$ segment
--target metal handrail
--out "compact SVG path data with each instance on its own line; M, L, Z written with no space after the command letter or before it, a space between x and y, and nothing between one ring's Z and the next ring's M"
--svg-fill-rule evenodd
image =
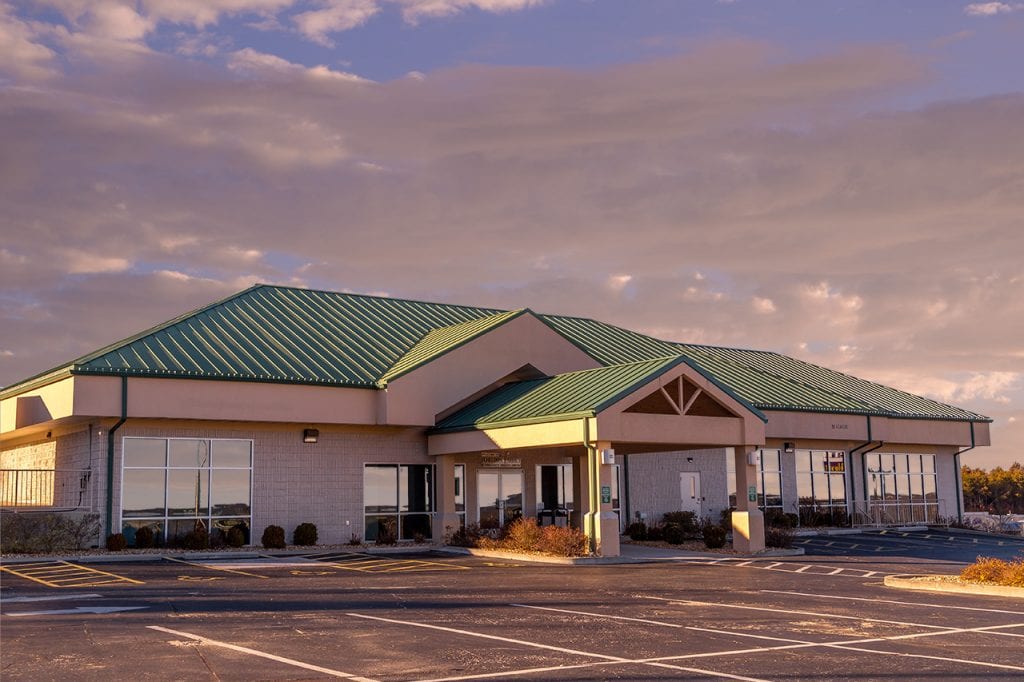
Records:
M0 508L23 510L84 510L95 511L95 490L90 469L0 469Z
M876 527L918 524L937 524L948 518L950 506L945 499L933 499L922 501L890 500L883 501L875 500L855 500L851 502L852 512L851 518L853 526L872 526Z

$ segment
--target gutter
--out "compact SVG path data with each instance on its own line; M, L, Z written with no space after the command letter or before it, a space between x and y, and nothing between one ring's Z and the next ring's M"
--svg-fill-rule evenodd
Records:
M963 502L963 488L961 468L960 455L973 449L976 447L974 421L970 422L971 446L962 450L958 450L954 455L954 459L957 503L957 514L958 522L962 522L964 509Z
M121 417L108 432L106 478L106 536L113 535L113 521L112 517L113 505L113 480L115 433L127 420L128 375L121 375Z
M868 440L861 444L849 450L847 454L848 468L851 474L851 484L853 473L853 455L859 451L862 458L862 465L861 469L862 477L862 494L866 507L869 503L868 486L868 476L866 462L863 458L863 456L880 448L884 445L884 441L877 441L877 445L867 450L862 450L876 442L872 436L872 430L871 415L866 415L867 431ZM853 521L853 515L851 515L851 525Z

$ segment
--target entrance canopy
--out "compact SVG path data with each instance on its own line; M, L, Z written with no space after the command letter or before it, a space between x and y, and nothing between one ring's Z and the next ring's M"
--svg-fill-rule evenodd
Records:
M683 355L573 372L542 378L505 384L471 404L440 420L428 437L428 453L441 455L511 449L584 446L598 442L610 443L621 453L655 452L721 446L755 446L764 444L766 418L761 412L696 367Z

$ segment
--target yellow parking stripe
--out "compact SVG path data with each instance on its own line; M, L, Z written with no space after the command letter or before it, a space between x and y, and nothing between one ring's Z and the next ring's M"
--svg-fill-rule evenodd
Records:
M414 559L394 559L380 558L370 555L353 554L348 557L338 557L322 563L345 570L374 573L432 571L441 570L469 570L469 567L455 564L437 562Z
M211 570L222 571L256 578L267 579L268 576L259 575L235 569L232 569L187 561L167 556L163 559L170 561Z
M0 570L53 588L78 587L86 587L98 585L119 584L144 584L143 581L136 580L105 571L64 561L37 563L12 566L0 566ZM112 578L112 580L98 580L99 577Z

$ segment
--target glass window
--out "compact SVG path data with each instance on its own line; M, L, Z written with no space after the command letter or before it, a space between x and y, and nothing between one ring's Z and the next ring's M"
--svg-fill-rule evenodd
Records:
M171 439L169 450L169 466L190 468L195 467L209 467L209 441L202 440L180 439Z
M139 517L165 517L165 469L136 469L125 471L124 475L122 500L124 516Z
M137 438L130 438L124 440L124 467L166 467L167 453L167 439Z
M182 536L199 528L212 532L210 541L222 540L228 527L237 525L243 529L247 543L251 513L252 441L239 439L151 438L125 437L123 441L124 456L122 486L122 528L130 542L134 542L136 529L147 526L159 531L158 542L174 542Z
M167 486L167 498L168 516L180 516L205 517L209 515L209 469L172 469L168 471Z
M930 454L882 453L866 456L865 462L869 475L871 514L874 521L888 524L931 522L937 518L935 456Z
M364 539L375 541L382 527L393 526L400 539L411 540L421 538L430 538L434 508L433 465L422 465L373 464L364 466ZM464 477L464 467L460 465L456 467L456 490L461 492L460 473Z
M800 450L796 452L798 496L798 508L801 524L806 525L846 525L848 521L848 502L846 496L846 451ZM873 478L872 495L881 494L882 482Z
M251 513L250 503L251 491L251 473L249 469L213 469L211 473L212 477L211 490L211 504L213 516L226 516L247 515Z
M251 468L251 447L249 441L225 440L214 440L212 444L212 467L217 468Z
M572 464L560 464L556 465L537 465L536 493L536 502L538 511L546 510L573 509Z
M364 501L366 513L397 512L398 492L397 467L389 465L384 466L374 465L367 465L364 469Z

